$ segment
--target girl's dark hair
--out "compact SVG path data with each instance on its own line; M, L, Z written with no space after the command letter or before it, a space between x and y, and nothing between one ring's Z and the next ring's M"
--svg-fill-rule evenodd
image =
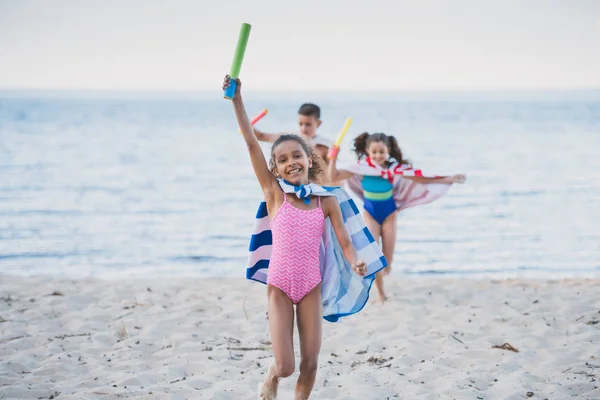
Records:
M276 166L274 151L281 143L288 141L295 141L301 145L308 158L312 159L312 166L308 169L309 180L314 182L318 180L319 175L323 174L325 170L325 163L323 159L315 153L311 147L300 136L292 134L283 134L273 144L271 150L271 155L269 163L269 167L273 174Z
M393 136L380 133L369 134L368 132L364 132L355 138L353 142L353 150L357 155L359 159L368 155L367 150L372 142L382 142L387 146L389 154L401 164L410 164L410 161L404 159L400 148L395 137Z

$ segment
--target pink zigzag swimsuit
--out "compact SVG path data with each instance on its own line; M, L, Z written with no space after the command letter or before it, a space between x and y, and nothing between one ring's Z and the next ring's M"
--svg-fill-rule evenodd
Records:
M318 196L318 207L311 210L298 209L288 202L284 192L284 200L281 207L271 222L272 238L272 251L267 276L267 283L280 289L291 299L294 304L298 304L306 294L312 290L321 282L320 261L320 246L324 225L324 214L321 208L320 198Z

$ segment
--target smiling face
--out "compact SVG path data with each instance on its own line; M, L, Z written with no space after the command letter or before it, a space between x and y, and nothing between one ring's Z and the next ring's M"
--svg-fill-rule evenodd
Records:
M387 146L384 142L380 141L372 141L369 145L367 149L368 155L373 162L378 165L383 166L389 158L389 150Z
M309 183L309 170L312 166L312 160L308 155L303 146L298 142L294 140L287 140L280 143L272 149L272 153L274 165L273 171L276 176L285 180L294 185L306 184Z

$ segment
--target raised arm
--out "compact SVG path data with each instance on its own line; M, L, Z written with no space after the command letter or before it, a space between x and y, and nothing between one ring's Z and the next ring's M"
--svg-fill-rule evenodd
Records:
M327 173L327 177L329 181L337 182L351 177L355 174L347 171L339 171L337 168L337 156L339 152L339 147L334 146L329 150L328 157L329 161Z
M329 217L333 228L342 249L345 259L351 264L354 271L363 277L367 271L366 264L362 261L358 261L356 251L351 241L348 233L344 224L340 208L336 198L334 197L323 197L322 204L325 215Z
M403 178L419 183L443 183L447 184L452 183L458 183L463 184L466 180L466 176L463 174L457 174L450 176L433 178L429 177L411 176L403 176Z
M256 138L260 141L273 143L274 142L281 136L285 134L286 133L265 133L254 127L254 131Z
M235 79L237 85L235 94L232 101L239 126L241 130L249 152L252 165L259 182L263 191L268 198L272 196L274 188L278 186L277 180L269 169L261 148L247 115L240 92L241 88L241 83L239 79ZM229 77L227 74L223 86L224 91L229 85Z

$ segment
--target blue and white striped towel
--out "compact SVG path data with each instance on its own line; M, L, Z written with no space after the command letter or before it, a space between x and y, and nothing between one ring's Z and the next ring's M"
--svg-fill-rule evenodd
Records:
M364 278L355 273L345 258L330 221L326 219L321 243L320 254L322 285L323 318L330 322L337 322L339 318L357 313L363 308L369 297L369 292L376 273L387 266L387 262L380 248L366 226L354 202L347 192L338 187L325 187L314 184L295 186L283 180L279 180L280 186L285 193L295 193L299 198L306 199L311 195L318 196L335 196L340 206L345 227L357 252L357 259L364 261L367 265L367 272ZM272 236L266 204L265 200L260 204L256 217L255 225L249 246L250 256L245 278L266 284L268 267L271 254Z

